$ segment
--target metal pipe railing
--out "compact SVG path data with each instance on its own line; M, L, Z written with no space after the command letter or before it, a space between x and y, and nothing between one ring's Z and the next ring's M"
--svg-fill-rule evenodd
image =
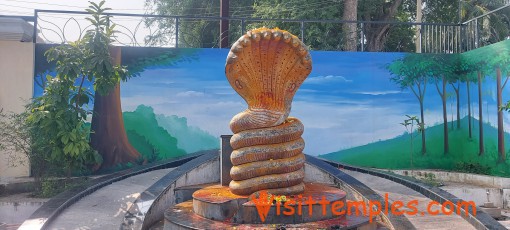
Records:
M510 3L506 5L461 23L443 23L384 21L354 21L330 19L323 20L309 19L274 19L231 17L197 16L189 16L183 15L179 16L138 14L128 13L103 13L112 17L132 17L139 18L140 22L136 27L135 32L125 33L122 36L133 36L130 44L139 45L135 37L140 23L147 19L155 19L151 22L156 22L160 19L169 19L174 21L172 34L168 36L174 36L172 46L176 48L184 47L188 44L185 40L182 46L180 43L181 26L185 26L198 21L212 21L213 24L217 21L226 20L230 23L235 23L238 30L243 34L247 31L247 26L262 22L283 23L296 23L299 36L303 41L310 43L313 33L306 33L308 28L312 28L306 24L319 23L339 24L352 23L358 24L358 37L357 42L359 50L366 51L369 39L366 37L373 25L390 25L390 28L396 28L400 26L406 26L413 27L419 31L416 38L414 40L424 53L454 53L463 52L483 46L487 43L487 37L483 35L484 42L481 41L479 20L505 8L510 7ZM33 42L36 43L39 33L44 37L44 30L54 33L63 33L59 36L63 43L68 41L64 33L69 20L74 20L80 26L76 19L72 17L64 24L64 28L60 28L49 20L42 20L39 24L39 18L54 14L81 15L89 15L89 12L81 11L47 10L34 10L34 16L22 16L0 15L0 17L14 17L33 22L34 26L34 34ZM52 24L53 29L43 28L41 23ZM128 30L130 29L125 26L121 26ZM344 38L340 37L339 43ZM251 24L247 24L248 20ZM338 45L336 49L340 49Z

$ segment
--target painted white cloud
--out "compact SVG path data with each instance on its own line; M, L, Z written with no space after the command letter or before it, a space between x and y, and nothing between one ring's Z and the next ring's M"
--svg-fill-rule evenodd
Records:
M357 94L370 95L376 96L380 95L395 94L404 93L404 92L396 90L388 90L386 91L369 91L357 92Z
M311 93L315 93L320 92L318 90L308 89L298 89L299 92Z
M353 81L342 76L328 75L326 76L324 76L310 77L305 80L305 83L316 84L321 84L337 82L337 83L340 82L348 83Z
M173 103L177 103L177 101L173 100L170 98L162 96L137 95L133 95L135 96L123 97L122 97L121 101L122 101L121 105L123 111L132 111L136 109L136 107L142 104L149 106L153 106L164 103L167 104Z
M184 91L186 92L181 92L176 94L177 97L197 97L204 96L204 93L203 92L191 91Z

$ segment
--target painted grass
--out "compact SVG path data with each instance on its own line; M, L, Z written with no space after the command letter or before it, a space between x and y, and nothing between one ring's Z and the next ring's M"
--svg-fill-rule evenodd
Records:
M488 167L491 175L504 176L510 176L510 159L502 163L498 163L497 147L497 129L488 124L484 124L485 155L479 156L478 135L478 121L473 118L473 138L469 140L468 133L468 120L465 118L461 120L461 129L449 130L449 141L450 149L449 153L444 154L443 147L443 128L442 124L427 128L426 131L426 141L427 153L422 156L421 149L421 136L417 135L414 139L412 156L414 169L432 169L455 170L461 162L477 164ZM320 156L331 160L359 166L392 169L411 169L411 146L410 135L406 133L400 136L387 140L368 144L323 155ZM510 144L510 135L505 132L505 146L507 150L507 160ZM448 127L451 128L451 122Z

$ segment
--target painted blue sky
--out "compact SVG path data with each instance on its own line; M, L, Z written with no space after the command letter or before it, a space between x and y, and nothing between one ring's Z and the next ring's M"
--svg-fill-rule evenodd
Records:
M409 89L401 89L390 81L390 73L385 69L386 65L405 54L398 53L335 52L312 51L313 70L295 95L291 116L301 119L305 126L304 136L306 144L305 153L312 155L323 154L373 142L392 138L405 132L405 128L400 125L406 114L419 116L419 105L417 100ZM188 125L199 127L215 136L232 133L228 127L230 119L236 114L248 108L246 103L230 86L224 74L225 59L228 53L228 49L197 49L197 60L190 62L181 62L174 66L165 66L149 67L139 76L121 84L122 111L132 111L141 104L153 107L156 114L175 115L188 118ZM425 99L425 124L429 126L442 123L442 115L441 100L433 84L428 84ZM488 76L483 89L484 120L496 125L495 82ZM467 100L465 84L461 84L461 117L467 116ZM478 98L475 82L471 88L473 115L477 118ZM455 112L455 96L448 99L448 120ZM510 121L508 113L505 113L505 126L509 127ZM510 94L510 87L505 87L504 95ZM448 85L447 92L452 95L453 89ZM36 96L39 93L36 85ZM504 96L504 102L509 99Z
M300 118L305 126L306 153L313 155L323 154L401 135L406 130L399 124L404 118L405 114L419 115L419 108L416 98L407 90L402 91L397 85L389 81L390 75L384 66L404 54L396 53L312 52L313 68L312 72L298 91L294 99L291 115ZM247 108L246 104L230 86L224 74L225 61L228 49L203 49L198 51L199 60L168 67L150 68L143 72L140 77L132 79L122 85L121 91L123 111L133 111L138 105L143 104L153 107L156 113L187 117L190 125L197 126L216 136L232 133L228 127L229 120L236 114ZM434 123L440 122L441 109L440 100L434 88L430 87L427 96L431 103L427 103L427 118Z

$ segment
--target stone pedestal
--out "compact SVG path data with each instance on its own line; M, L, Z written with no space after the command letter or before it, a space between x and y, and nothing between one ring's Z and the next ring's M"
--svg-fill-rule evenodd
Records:
M502 214L501 213L501 208L496 207L493 202L485 202L484 205L479 207L482 210L488 214L492 217L498 219L496 218L501 218Z
M165 212L164 229L251 229L255 228L274 229L375 229L375 223L369 225L367 217L352 215L346 215L346 193L340 189L317 183L305 183L305 193L298 195L285 197L286 202L279 202L275 200L270 204L268 197L263 195L241 196L231 193L228 186L217 185L206 187L195 192L192 200L178 204L170 208ZM265 216L263 221L261 218L261 214ZM256 203L260 204L258 209Z
M220 162L220 184L223 186L229 186L230 181L232 180L230 175L230 171L233 165L230 159L230 156L233 150L230 144L230 140L232 136L233 135L221 135L221 139Z

